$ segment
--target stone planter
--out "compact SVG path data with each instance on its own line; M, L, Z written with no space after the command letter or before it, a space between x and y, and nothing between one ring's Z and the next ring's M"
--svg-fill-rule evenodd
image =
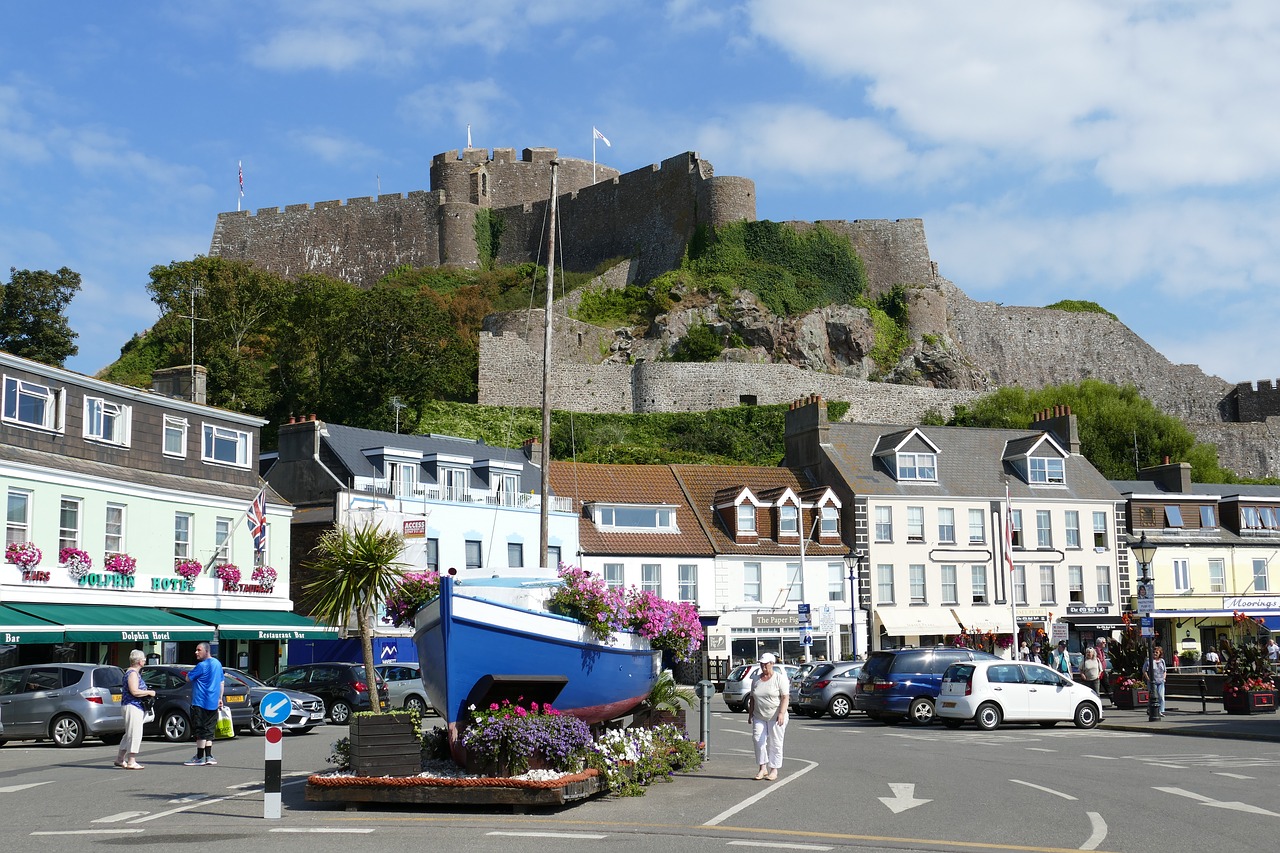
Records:
M1241 690L1237 692L1223 692L1223 698L1224 710L1229 714L1243 714L1276 713L1277 693L1274 691L1247 691Z
M399 713L387 714L358 714L352 716L350 724L350 759L352 772L358 776L414 776L421 772L421 741L412 715Z

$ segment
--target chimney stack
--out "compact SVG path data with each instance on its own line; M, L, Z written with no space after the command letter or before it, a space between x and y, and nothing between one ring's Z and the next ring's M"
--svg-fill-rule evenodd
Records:
M1170 463L1169 457L1165 455L1163 464L1144 468L1139 471L1138 479L1155 483L1162 491L1180 494L1188 494L1192 492L1191 465L1185 462L1175 463Z
M543 463L543 447L539 439L529 438L524 441L522 447L523 453L530 462L535 465L541 467Z
M1033 430L1045 431L1051 434L1057 442L1073 456L1080 456L1080 443L1077 418L1071 411L1070 407L1065 405L1056 405L1051 409L1047 408L1037 414L1030 427Z

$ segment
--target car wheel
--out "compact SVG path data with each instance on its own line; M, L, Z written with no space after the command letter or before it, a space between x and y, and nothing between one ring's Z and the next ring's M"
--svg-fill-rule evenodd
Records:
M1074 720L1075 725L1079 728L1088 729L1096 727L1100 720L1100 715L1096 706L1090 702L1085 701L1080 704L1075 711Z
M1039 725L1044 728L1052 728L1057 725L1057 721L1053 720L1047 721L1040 721Z
M849 716L852 710L851 702L847 696L837 695L831 701L828 707L827 711L834 719L843 719Z
M183 713L179 711L169 711L161 718L160 733L167 742L183 742L192 739L192 730L189 718Z
M352 713L352 708L345 702L341 700L334 702L330 709L330 719L333 725L344 725L348 724Z
M927 725L933 722L934 716L934 705L932 701L927 698L922 697L912 701L909 707L908 716L911 721L914 725Z
M50 735L56 747L77 747L81 745L85 737L84 725L78 717L68 714L56 716L50 723Z
M425 716L427 709L427 703L423 701L421 697L414 695L409 695L404 702L404 709L416 712L421 716Z
M124 736L123 733L114 733L114 734L101 735L102 742L107 745L114 746L119 745L122 741Z
M952 718L941 718L944 726L949 729L958 729L963 725L963 720Z
M267 725L256 709L252 714L249 727L249 731L255 735L264 735L267 728Z
M975 722L980 729L987 731L995 730L1002 723L1002 713L997 705L991 703L985 703L979 707L975 717Z

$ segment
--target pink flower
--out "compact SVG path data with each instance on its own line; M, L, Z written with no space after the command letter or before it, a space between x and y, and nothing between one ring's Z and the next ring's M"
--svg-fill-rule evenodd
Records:
M489 709L494 711L499 710L500 706L496 703L491 703L490 707L491 708Z
M528 712L521 706L516 706L515 712L517 716L522 717L526 716Z

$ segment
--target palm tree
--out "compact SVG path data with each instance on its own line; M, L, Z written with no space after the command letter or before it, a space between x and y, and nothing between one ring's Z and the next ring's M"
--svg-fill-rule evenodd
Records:
M398 559L404 547L403 537L399 533L383 530L371 521L357 528L336 527L322 534L313 552L315 558L309 565L315 575L304 585L304 593L310 604L312 615L320 621L336 627L343 627L353 614L358 624L372 707L381 710L377 692L372 643L372 619L377 606L391 593L396 583L401 580L403 563Z

